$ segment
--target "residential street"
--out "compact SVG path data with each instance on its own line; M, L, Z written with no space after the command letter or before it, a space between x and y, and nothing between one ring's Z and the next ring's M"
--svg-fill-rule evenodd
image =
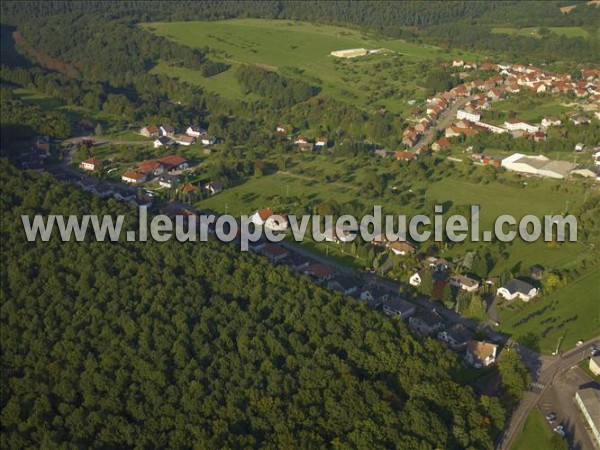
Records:
M467 103L473 100L474 96L463 98L456 101L446 110L442 112L435 125L426 130L422 137L417 144L409 150L418 154L421 150L428 147L436 137L438 131L444 131L445 129L454 119L458 110L462 108Z

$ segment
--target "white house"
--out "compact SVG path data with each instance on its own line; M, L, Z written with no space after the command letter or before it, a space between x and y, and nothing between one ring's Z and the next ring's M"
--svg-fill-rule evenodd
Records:
M81 162L79 166L81 170L90 171L95 171L100 169L102 165L102 161L98 159L91 158Z
M498 349L498 345L480 341L471 340L467 344L467 348L465 358L468 363L476 368L486 367L494 363L496 360Z
M216 138L206 135L204 136L202 136L201 141L203 145L208 146L212 145L216 143Z
M172 141L169 137L163 136L160 137L154 141L154 148L165 147L172 145Z
M193 136L185 135L184 135L177 137L175 142L180 145L187 146L189 146L195 143L195 139Z
M457 111L456 118L460 120L460 119L464 119L468 120L472 122L479 122L481 119L481 115L477 113L467 111L462 109Z
M542 126L547 128L553 126L558 126L562 125L562 120L557 117L546 117L542 119L541 124Z
M307 138L306 138L303 136L299 136L294 140L294 144L299 145L303 144L307 144L308 142Z
M121 178L123 182L133 184L138 184L144 182L146 178L146 174L137 171L131 170L123 174Z
M415 272L409 279L409 284L413 286L420 286L422 280L421 276L422 272Z
M451 285L467 292L476 292L478 289L480 284L477 280L461 275L457 275L450 278L449 281L450 285Z
M171 137L174 135L175 131L173 127L170 125L166 124L160 126L160 130L161 136L166 136Z
M511 131L522 131L530 133L534 133L539 131L539 127L528 123L521 120L509 120L504 122L504 127Z
M452 64L452 67L463 67L464 65L464 61L462 60L454 60Z
M315 144L313 144L317 147L322 147L326 146L328 141L326 137L319 137L315 140Z
M259 210L255 211L251 217L251 221L256 225L260 225L260 226L264 225L269 218L275 214L271 208L264 208Z
M179 181L178 177L174 176L166 175L162 175L164 176L159 177L158 182L161 187L170 188L174 187L178 182Z
M575 145L575 151L580 152L584 150L585 149L585 145L583 143L579 143Z
M264 227L274 231L285 231L288 226L288 219L286 215L273 214L266 219L264 223Z
M185 134L192 137L197 138L198 138L207 134L206 130L203 129L199 127L191 125L186 130Z
M523 281L517 279L513 279L497 290L497 295L502 297L507 300L513 300L519 298L524 301L527 302L533 298L538 294L538 289Z

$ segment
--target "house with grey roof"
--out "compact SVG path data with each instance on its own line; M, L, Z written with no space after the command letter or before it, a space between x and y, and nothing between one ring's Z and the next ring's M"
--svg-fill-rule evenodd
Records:
M530 300L538 294L538 289L526 282L518 279L513 279L501 287L497 291L497 295L502 297L507 300L513 300L519 298L526 302Z
M409 318L415 313L416 309L415 305L407 301L400 297L392 297L394 298L386 299L383 303L383 310L386 315L394 317L399 317L403 319Z

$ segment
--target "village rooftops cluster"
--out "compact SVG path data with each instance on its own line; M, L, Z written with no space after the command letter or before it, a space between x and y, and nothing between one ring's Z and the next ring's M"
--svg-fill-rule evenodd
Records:
M186 168L190 165L184 156L174 154L155 160L148 160L139 162L136 168L126 171L121 178L126 183L136 184L144 182L166 173L178 171Z
M175 128L167 123L159 126L155 125L150 125L143 127L140 131L140 135L150 138L154 138L154 147L156 148L173 146L175 144L185 146L189 146L195 143L197 139L205 146L210 146L216 143L216 138L208 135L207 131L197 126L193 125L188 126L183 133L177 134Z
M485 63L481 65L482 70L499 72L485 80L479 79L465 82L445 92L439 93L428 99L425 114L416 118L416 124L404 129L402 143L409 148L415 146L426 131L435 124L438 117L456 101L461 98L472 97L457 113L457 119L465 122L448 126L445 131L445 137L469 136L481 131L490 131L494 133L504 133L508 131L524 131L524 136L537 140L545 140L545 133L537 127L518 120L514 123L508 123L501 127L481 122L481 112L490 107L492 101L500 100L507 94L515 94L525 89L537 93L547 93L566 94L572 92L578 98L587 98L592 105L600 103L600 73L597 69L585 68L581 70L582 80L573 81L570 74L553 74L532 66ZM479 65L461 60L452 61L452 67L466 69L476 69ZM600 107L596 106L594 114L600 119ZM548 119L547 124L551 123L555 126L556 120Z

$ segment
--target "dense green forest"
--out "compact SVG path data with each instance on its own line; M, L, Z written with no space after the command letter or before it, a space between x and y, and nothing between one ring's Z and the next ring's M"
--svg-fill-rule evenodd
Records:
M326 291L257 256L238 253L233 246L213 242L197 244L163 243L27 242L21 225L21 214L122 213L131 212L112 200L106 203L72 187L57 183L50 175L21 172L1 160L1 249L5 261L1 270L2 300L1 308L2 448L53 447L65 442L81 447L147 447L198 448L269 447L444 448L492 448L492 438L504 425L504 410L498 398L476 397L471 388L458 385L448 374L458 367L457 357L432 340L414 338L400 321L392 321L354 301Z

